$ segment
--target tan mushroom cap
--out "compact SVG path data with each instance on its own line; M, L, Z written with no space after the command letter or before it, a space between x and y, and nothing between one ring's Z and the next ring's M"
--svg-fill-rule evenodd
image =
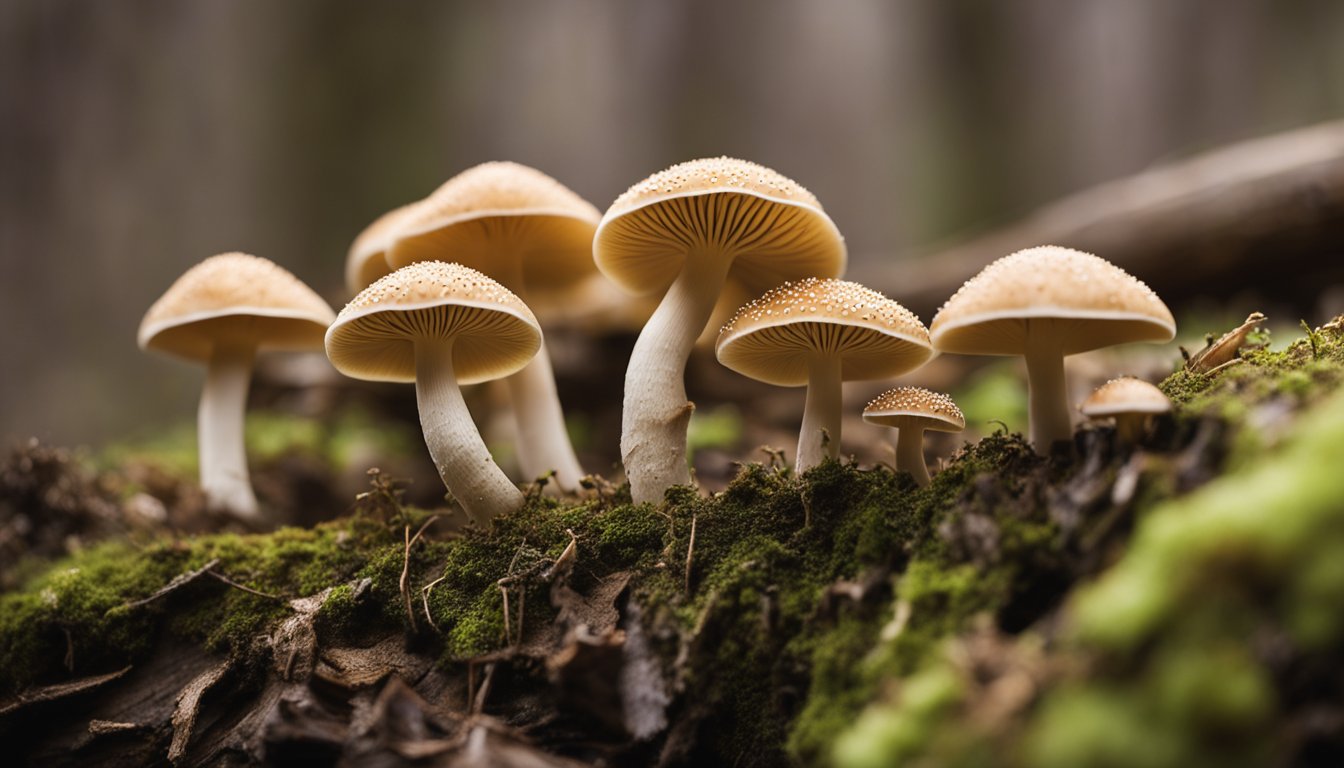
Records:
M1110 381L1098 388L1078 407L1085 416L1096 418L1125 414L1155 414L1168 412L1173 408L1170 399L1151 383L1132 377L1122 377Z
M721 157L687 161L650 176L618 197L603 217L592 245L597 268L624 289L635 294L661 293L677 278L689 252L704 248L719 248L736 255L728 279L740 282L749 295L756 295L783 282L810 276L838 276L844 272L847 256L843 238L814 195L795 182L766 167L743 160Z
M453 338L453 364L458 383L469 384L506 376L524 367L539 350L542 332L532 312L516 295L478 271L459 265L440 262L419 262L390 273L357 295L338 315L326 334L326 352L333 365L345 375L364 380L409 382L415 379L415 340Z
M347 256L345 271L347 288L353 295L393 270L386 261L386 255L397 235L401 226L419 205L418 201L389 211L378 218L362 231L353 241Z
M211 256L182 274L145 314L137 333L138 346L193 360L207 361L218 344L253 344L260 349L321 349L324 330L336 318L329 305L293 274L265 258L235 252Z
M925 363L933 354L927 330L913 313L876 291L856 283L833 279L810 278L779 286L743 306L721 330L715 352L722 364L754 379L781 386L797 386L809 383L809 354L825 349L842 355L841 380L887 378L912 370Z
M503 252L521 258L528 292L558 290L595 272L592 260L592 240L600 215L596 208L567 187L537 169L511 162L487 162L457 174L424 199L404 222L386 258L393 270L418 261L449 260L491 275Z
M1175 334L1175 321L1169 309L1147 285L1110 263L1091 254L1055 246L1043 246L1016 252L995 261L965 283L941 308L930 325L931 339L939 351L969 354L1002 355L1023 354L1027 319L1051 320L1065 355L1134 341L1169 341Z
M901 387L884 392L871 401L863 410L863 419L871 423L897 428L916 427L927 430L950 432L961 432L965 426L964 415L952 399L944 394L917 387Z

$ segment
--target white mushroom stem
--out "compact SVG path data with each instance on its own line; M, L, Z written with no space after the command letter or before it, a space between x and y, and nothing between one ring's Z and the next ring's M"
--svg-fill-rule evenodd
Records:
M799 474L818 465L827 457L834 458L838 455L839 443L841 435L841 356L834 354L816 354L809 359L809 379L802 425L800 432L795 469Z
M553 471L552 485L565 492L577 491L584 473L568 437L547 349L544 343L527 367L506 378L517 424L517 454L523 476L530 481Z
M1047 454L1054 442L1072 439L1072 428L1067 399L1062 351L1051 331L1049 320L1032 320L1027 320L1025 358L1028 372L1030 440L1038 453Z
M919 487L925 487L930 484L931 480L926 464L923 451L923 441L924 429L914 426L903 426L897 430L895 449L896 469L910 473Z
M530 481L554 471L553 482L547 486L546 491L578 492L584 472L570 442L547 349L543 340L542 346L527 366L506 378L517 427L516 449L520 468L525 479ZM527 295L520 260L504 258L494 265L493 277L526 303Z
M200 481L209 508L249 521L259 521L260 513L248 472L244 435L245 412L255 351L252 345L221 345L215 347L209 362L198 410L198 434Z
M688 257L680 275L675 279L635 343L626 373L622 419L621 454L635 503L660 503L667 488L691 484L687 458L687 429L694 405L687 400L684 382L685 365L695 341L708 321L733 259L712 253L709 258Z
M497 465L486 447L462 397L452 364L452 340L421 339L415 343L417 401L422 428L427 446L445 486L472 519L481 524L488 524L492 519L523 506L524 496Z

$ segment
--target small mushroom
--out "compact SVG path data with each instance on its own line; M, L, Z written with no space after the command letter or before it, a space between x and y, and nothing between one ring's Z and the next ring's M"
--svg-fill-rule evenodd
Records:
M335 316L328 304L291 273L268 260L243 253L225 253L208 258L185 272L146 313L138 330L138 343L142 349L159 351L208 365L198 413L198 436L201 485L210 508L253 522L261 517L249 479L244 440L244 416L254 357L258 349L321 349L323 333Z
M1107 382L1092 393L1079 408L1080 412L1095 421L1113 417L1118 442L1123 445L1132 445L1141 441L1146 434L1151 416L1170 412L1173 404L1160 389L1148 382L1132 377L1122 377Z
M1029 411L1031 440L1038 452L1046 453L1054 442L1071 438L1072 432L1063 365L1064 356L1123 343L1172 340L1176 325L1168 308L1148 286L1109 262L1090 254L1053 245L1023 250L996 260L967 282L941 307L929 327L934 347L941 352L990 355L1021 355L1026 361L1030 394Z
M421 424L427 446L445 485L471 518L483 524L522 505L524 497L492 459L465 405L459 386L507 376L525 366L541 346L541 331L533 314L515 294L477 271L456 264L422 261L384 276L352 299L326 332L326 352L333 365L345 375L363 380L415 382Z
M807 385L807 395L795 467L799 473L818 465L826 456L837 457L841 432L841 382L847 380L891 378L921 366L933 355L927 331L915 315L880 293L856 283L833 279L810 278L778 286L741 308L721 330L715 349L720 363L748 377L781 386Z
M687 399L684 380L685 364L696 339L704 329L727 282L738 282L753 296L793 278L839 276L845 267L846 252L842 236L810 191L772 170L746 161L722 157L689 161L650 176L617 198L601 220L593 244L593 256L599 270L634 295L663 294L662 300L637 340L627 367L622 416L621 454L635 503L661 501L667 488L691 483L686 455L686 432L693 406Z
M863 413L864 420L874 424L891 427L897 430L895 453L897 470L910 473L921 488L926 486L931 482L923 452L923 433L927 430L947 432L961 432L965 426L964 415L949 396L916 387L901 387L884 392L868 404Z
M488 162L469 169L446 181L403 220L385 259L393 270L420 261L438 260L459 263L491 277L526 302L556 296L571 298L584 279L598 275L592 260L592 239L600 216L596 208L556 180L535 169L512 162ZM570 443L548 352L544 346L531 362L506 379L518 427L517 451L522 473L530 480L554 471L555 488L576 492L585 474Z

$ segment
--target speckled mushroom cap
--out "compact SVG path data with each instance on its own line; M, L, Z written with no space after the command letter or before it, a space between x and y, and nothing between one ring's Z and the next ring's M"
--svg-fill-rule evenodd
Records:
M198 361L208 361L218 344L254 345L260 349L321 349L323 334L335 316L328 304L290 272L266 259L237 252L211 256L187 271L149 308L140 325L137 336L139 347Z
M901 387L886 391L875 398L864 408L863 419L868 422L899 429L913 427L934 431L959 432L965 428L964 415L949 396L918 387Z
M1127 342L1144 341L1167 341L1174 337L1175 323L1170 310L1148 286L1119 268L1094 255L1058 246L1042 246L1017 252L994 261L966 283L942 306L930 325L931 338L938 351L970 354L1007 355L1024 353L1026 325L1028 320L1048 320L1059 335L1063 353L1067 355Z
M458 383L469 384L506 376L524 367L541 347L541 329L529 308L515 294L479 272L460 265L437 262L418 262L388 274L357 295L340 313L326 333L326 352L333 365L345 375L364 380L409 382L415 380L415 340L453 338L453 366Z
M600 215L596 208L553 178L533 168L511 162L488 162L466 170L448 180L419 204L415 212L404 221L386 259L393 270L418 261L449 260L494 276L501 257L519 258L528 292L559 290L596 272L591 258L592 238Z
M696 249L716 250L735 256L729 279L739 281L752 296L784 282L810 276L833 277L843 273L847 257L843 238L816 198L799 184L766 167L743 160L721 157L684 162L648 177L618 197L603 217L592 246L597 268L627 291L638 294L662 293L678 276L688 253Z
M1096 418L1124 414L1153 414L1169 412L1172 407L1171 401L1155 386L1145 381L1131 377L1122 377L1110 381L1098 388L1078 408L1086 416Z
M880 293L856 283L833 279L810 278L778 286L742 307L720 331L715 351L720 363L751 378L781 386L800 386L808 383L810 353L825 349L842 355L841 380L875 379L896 376L925 364L933 352L926 329L913 313Z
M414 212L418 206L418 202L399 207L383 214L361 232L352 243L347 256L345 271L347 289L351 294L355 294L392 270L386 260L386 255L402 225Z

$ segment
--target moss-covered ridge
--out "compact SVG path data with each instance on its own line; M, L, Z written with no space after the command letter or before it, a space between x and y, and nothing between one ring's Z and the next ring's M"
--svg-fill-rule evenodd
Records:
M1314 764L1344 748L1342 733L1319 718L1338 703L1334 696L1344 655L1344 485L1338 481L1344 457L1344 335L1337 322L1279 351L1249 350L1242 362L1213 377L1179 372L1162 385L1180 406L1178 422L1230 424L1233 470L1186 497L1164 498L1138 513L1138 524L1120 559L1097 580L1074 591L1061 612L1062 620L1013 636L970 622L937 647L911 675L891 681L889 689L836 741L831 755L837 765L858 767L901 764L1070 766Z
M257 640L288 614L287 600L331 589L319 613L318 633L330 638L404 632L449 669L546 631L557 615L546 588L547 573L573 541L577 552L570 577L576 589L628 572L630 600L660 647L673 696L666 749L685 763L772 764L792 758L810 763L887 764L902 757L1001 762L1106 757L1115 723L1146 728L1172 695L1194 713L1207 686L1226 682L1230 716L1218 728L1273 716L1253 704L1278 683L1242 640L1255 633L1227 618L1243 615L1236 601L1198 610L1203 588L1226 583L1199 569L1242 555L1223 549L1216 516L1183 535L1210 548L1189 561L1190 581L1171 595L1155 595L1181 561L1161 535L1145 533L1152 520L1177 517L1204 495L1171 500L1176 492L1215 474L1219 460L1265 409L1319 408L1321 431L1273 441L1273 489L1295 492L1302 467L1320 476L1322 467L1295 452L1329 439L1341 407L1322 403L1344 368L1341 333L1323 328L1315 349L1249 352L1245 362L1213 377L1179 374L1164 384L1183 408L1138 455L1115 449L1105 429L1080 432L1076 452L1040 458L1015 436L996 434L959 452L925 490L885 469L830 462L799 478L780 466L746 465L728 490L708 498L677 488L658 509L609 490L581 504L563 504L539 495L486 531L449 532L427 512L399 507L389 487L381 484L353 516L318 526L250 536L225 534L158 542L139 549L112 543L57 564L0 600L0 692L112 670L146 657L163 637L177 637L250 660L268 652ZM1293 580L1298 608L1273 614L1270 625L1321 643L1337 636L1327 603L1338 595L1325 560ZM1274 576L1287 556L1341 550L1314 522L1265 532L1266 518L1244 525L1246 553L1282 539L1273 557L1249 556L1249 577ZM1125 548L1136 519L1142 533L1114 571L1127 609L1114 627L1104 581L1071 602L1079 619L1065 645L1039 633L1078 583L1107 568ZM989 654L989 668L1028 675L1032 693L987 720L979 704L989 683L967 665ZM1219 677L1180 653L1230 636L1232 645L1208 658L1227 660L1234 673ZM255 593L207 576L143 603L173 579L212 564L211 571ZM1336 498L1322 490L1303 515ZM427 524L426 535L408 549L407 536ZM1208 616L1187 633L1166 630ZM1257 499L1243 488L1226 491L1232 498ZM1188 755L1185 741L1160 754ZM505 632L505 595L515 625ZM1258 598L1253 582L1238 599Z

